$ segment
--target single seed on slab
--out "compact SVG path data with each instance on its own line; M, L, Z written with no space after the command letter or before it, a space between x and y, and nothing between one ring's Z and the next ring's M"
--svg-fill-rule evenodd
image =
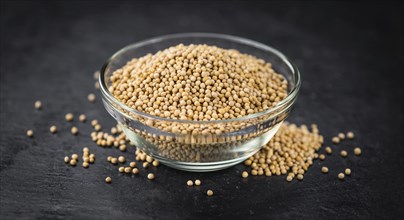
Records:
M297 177L298 180L303 180L303 175L302 174L298 174Z
M87 162L83 162L82 166L85 168L88 168L89 167L89 163Z
M324 160L325 159L325 155L324 154L320 154L319 157L320 160Z
M70 165L72 166L76 166L77 162L77 160L73 159L71 160L70 161Z
M108 162L111 162L112 157L110 156L108 156L107 159Z
M111 183L112 181L111 177L106 177L105 182L107 183Z
M96 124L94 127L95 132L96 131L100 131L101 129L101 125L100 124Z
M89 157L95 159L95 155L94 154L90 154Z
M345 174L348 175L352 174L351 173L351 169L347 168L345 170Z
M331 147L327 146L325 149L326 153L330 155L331 153L332 155L332 151Z
M118 170L120 173L123 173L125 168L123 167L119 167Z
M64 162L67 163L69 162L69 157L67 156L64 157Z
M147 155L146 157L146 161L149 163L152 163L153 159L152 157Z
M159 161L158 160L154 160L152 163L152 165L156 167L159 166Z
M345 138L345 134L344 133L340 133L339 132L338 137L340 140L344 140Z
M78 158L78 154L72 154L71 158L74 160L77 160Z
M194 183L195 183L196 186L200 186L201 185L201 181L198 179L196 179Z
M192 180L188 180L187 183L188 186L193 186L193 181Z
M90 163L94 163L95 159L91 157L90 156L89 161Z
M333 136L332 141L334 144L339 144L340 143L340 139L338 137L334 137Z
M156 176L152 173L149 173L147 176L147 177L149 180L153 180L155 177Z
M247 171L243 171L242 173L242 177L245 178L249 177L248 176L248 172Z
M144 162L143 164L143 168L148 168L149 167L149 163L148 162Z
M138 168L134 168L132 171L133 174L138 174L139 171Z
M86 116L83 114L82 113L79 117L79 121L81 122L85 122L86 120Z
M118 159L117 158L111 158L111 163L115 165L116 163L117 165Z
M339 179L342 180L343 180L345 176L344 173L339 173L338 176Z
M34 105L37 110L41 109L42 108L42 104L41 101L37 100L38 101L35 101Z
M350 139L354 139L354 133L352 132L348 132L347 134L347 138Z
M78 133L78 128L74 126L71 128L71 132L73 135L77 135Z
M289 183L290 182L293 180L293 177L290 175L288 175L286 179Z
M28 130L27 133L28 138L29 137L33 137L34 134L32 130Z
M123 152L126 151L127 148L126 145L120 145L119 150Z
M130 173L132 170L132 168L130 167L125 167L124 169L125 173Z
M120 156L119 155L118 160L120 163L124 163L126 160L124 156Z
M342 157L346 157L347 155L347 151L343 150L340 152L340 154Z
M92 93L90 93L87 98L88 98L89 103L90 102L94 102L96 98L94 94Z
M354 153L356 156L360 156L361 154L361 148L357 147L355 148L354 149Z
M207 190L207 194L208 196L212 196L214 194L212 190Z
M73 121L74 117L72 113L67 113L65 116L65 120L69 122Z
M324 167L324 165L321 169L322 173L328 173L328 167Z
M83 153L87 152L88 153L89 152L89 148L88 147L84 147L83 149Z
M97 88L97 90L100 89L100 86L98 82L95 82L94 86L96 90Z
M94 119L94 120L91 121L91 124L93 127L98 124L98 121Z
M136 162L130 162L129 166L130 164L130 167L134 168L136 166Z

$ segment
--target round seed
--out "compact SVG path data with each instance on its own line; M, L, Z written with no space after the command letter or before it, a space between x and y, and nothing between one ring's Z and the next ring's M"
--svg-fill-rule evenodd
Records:
M297 177L298 180L303 180L303 175L302 174L298 174Z
M91 121L91 124L93 127L98 124L98 121L94 119L94 120Z
M65 115L65 120L69 122L73 121L74 117L72 113L69 113Z
M119 150L123 152L125 152L127 148L126 145L120 145Z
M357 147L355 148L354 149L354 153L356 156L360 156L361 154L361 148Z
M92 103L95 102L96 96L92 93L90 93L87 98L88 98L88 101Z
M138 168L134 168L132 171L133 174L138 174L139 171Z
M99 72L98 70L94 72L93 77L96 81L97 80L99 79L100 71Z
M107 183L111 183L112 181L111 177L106 177L105 182Z
M212 190L208 189L210 190L207 190L207 196L212 196L214 194Z
M159 161L158 160L154 160L152 163L153 166L155 167L159 166Z
M325 149L326 153L330 155L331 153L332 155L332 151L331 147L327 146Z
M143 164L143 168L148 168L149 167L149 163L148 162L144 162Z
M83 114L82 113L79 117L79 121L81 122L85 122L86 120L86 116Z
M53 134L57 132L57 127L54 125L53 124L50 128L50 132L53 133Z
M108 162L111 162L112 157L110 156L108 156L107 159Z
M243 171L242 174L242 178L247 178L248 176L248 172L247 171Z
M324 154L320 154L319 157L320 160L324 160L325 159L325 155Z
M115 165L116 164L118 163L118 159L116 158L111 158L111 163Z
M290 182L293 180L293 177L290 175L288 175L286 179L289 183Z
M94 127L95 132L96 131L100 131L102 127L101 126L100 124L96 124Z
M28 130L27 133L28 138L29 137L33 137L34 134L32 130Z
M345 138L345 134L344 133L340 133L339 132L338 137L340 140L344 140Z
M89 167L89 163L87 162L83 162L82 166L85 168L88 168Z
M340 143L340 139L338 137L334 137L333 136L332 141L334 144L339 144Z
M95 159L91 157L90 156L89 161L90 163L94 163Z
M89 152L89 148L88 147L84 147L83 149L83 153L87 153L86 152L88 153Z
M188 180L187 183L188 186L193 186L193 181L192 180Z
M78 154L72 154L71 158L74 160L77 160L78 158Z
M147 176L147 177L149 180L153 180L155 177L156 176L152 173L149 173Z
M133 168L136 166L136 162L130 162L130 167Z
M322 173L328 173L328 167L324 167L324 165L321 169Z
M347 133L347 138L350 139L354 139L354 133L350 131L350 132Z
M37 110L40 110L42 107L42 102L38 100L36 101L35 101L34 105Z
M341 157L342 156L343 157L347 157L347 151L343 150L340 152Z
M126 168L122 167L119 167L118 171L121 173L122 173L126 170L123 170Z
M71 132L73 135L77 135L78 133L78 128L74 126L71 128Z
M343 180L345 176L344 173L339 173L338 176L339 179L342 180Z
M124 169L125 173L130 173L132 170L132 168L130 167L125 167Z
M198 179L196 179L194 183L195 183L196 186L200 186L201 185L201 181Z
M118 160L120 163L125 163L126 160L124 156L120 156L119 155Z
M345 170L345 174L348 175L352 174L351 173L351 169L347 168Z
M95 89L98 89L96 90L100 89L100 86L98 82L95 82L94 85Z
M73 159L71 160L70 161L70 165L72 166L76 166L77 162L78 161Z
M67 163L69 162L69 157L67 156L64 157L64 162Z

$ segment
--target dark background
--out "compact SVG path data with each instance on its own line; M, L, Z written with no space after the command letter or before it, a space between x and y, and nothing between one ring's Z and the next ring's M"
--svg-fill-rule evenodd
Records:
M297 218L320 219L375 218L379 219L396 218L403 215L403 170L404 164L403 141L403 25L402 6L394 2L272 2L215 2L211 1L155 2L104 1L100 2L58 1L41 2L1 1L1 72L0 213L1 219L27 218L71 218L122 219L126 217L138 219L181 219L204 218L240 219ZM119 150L98 148L90 139L91 125L74 122L81 132L76 138L69 133L70 124L63 120L66 112L85 113L89 120L96 118L107 128L115 124L98 99L95 104L87 103L86 95L92 91L101 96L94 88L92 75L110 55L124 46L151 37L178 32L216 32L246 37L275 47L294 60L301 71L303 82L299 98L288 120L300 124L317 123L328 145L332 136L338 132L352 130L357 134L355 140L345 142L334 149L334 154L322 162L316 161L302 181L285 182L285 177L253 177L243 180L240 176L245 167L241 164L226 170L210 173L188 173L161 166L153 170L156 175L155 181L148 181L142 168L139 176L122 176L104 159L109 155L120 156ZM98 157L96 163L88 169L70 167L63 163L63 157L75 152L80 153L85 145ZM352 175L343 181L338 180L336 175L346 167L352 168ZM186 187L186 180L197 178L202 180L201 187ZM352 156L353 146L362 146L362 157ZM35 111L33 102L38 99L43 101L43 110ZM339 149L347 149L350 154L346 160L338 156ZM57 124L59 131L55 136L49 133L50 124ZM27 129L35 130L35 138L29 139L25 134ZM321 174L320 169L324 164L331 170L328 175ZM123 155L134 160L134 148ZM113 184L104 184L105 176L112 176ZM205 193L210 187L216 194L208 198Z

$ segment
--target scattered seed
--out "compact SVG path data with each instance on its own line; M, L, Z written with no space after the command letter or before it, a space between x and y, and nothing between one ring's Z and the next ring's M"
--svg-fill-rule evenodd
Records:
M351 173L351 169L347 168L345 170L345 174L348 175L352 174Z
M53 124L50 128L50 132L53 133L53 134L57 132L57 127L54 125Z
M149 163L148 162L144 162L143 164L143 168L148 168L149 167Z
M106 177L105 182L107 183L111 183L112 181L111 177Z
M96 90L100 89L100 86L98 82L95 82L94 85L95 89L98 89Z
M88 98L88 101L93 103L94 101L95 103L96 96L92 93L90 93L87 98Z
M124 156L120 156L119 155L118 160L120 163L125 163L126 160Z
M340 143L340 139L338 137L334 137L333 136L332 141L334 144L339 144Z
M248 176L248 172L247 171L243 171L242 174L242 178L247 178Z
M130 166L131 168L135 168L136 164L136 162L130 162Z
M149 180L153 180L155 177L156 176L152 173L149 173L147 176L147 177Z
M68 156L65 156L64 158L64 162L66 163L70 162L68 161L70 160Z
M77 160L73 159L71 160L70 161L70 165L72 166L76 166L77 162Z
M82 114L80 115L79 116L79 121L81 122L85 122L86 120L86 115Z
M35 101L34 105L37 110L40 110L42 107L42 102L38 100L36 101Z
M324 160L325 159L325 155L324 154L320 154L319 157L320 160Z
M303 180L303 175L302 174L298 174L297 177L298 180Z
M139 171L138 168L133 168L132 173L134 174L138 174Z
M158 160L154 160L152 163L153 166L155 167L159 166L159 161Z
M187 183L188 186L193 186L193 181L192 180L188 180Z
M343 180L345 176L344 173L339 173L338 176L339 179L342 180Z
M111 158L111 163L115 165L116 164L118 163L118 159L116 158Z
M77 160L78 158L78 154L72 154L71 158L74 160Z
M83 158L83 162L85 162L89 163L90 162L90 158L88 157L83 157L82 160Z
M32 130L28 130L27 133L28 138L29 137L33 137L34 134Z
M332 151L331 147L327 146L325 149L326 153L330 155L331 153L332 155Z
M130 167L125 167L124 169L125 173L130 173L132 170L132 168Z
M95 132L96 131L100 131L102 127L101 126L100 124L96 124L94 127Z
M290 182L293 180L293 177L290 175L288 175L286 179L289 183Z
M354 133L350 131L350 132L347 133L347 138L350 139L354 139Z
M340 152L341 157L342 156L343 157L347 157L347 151L343 150Z
M200 186L201 185L201 181L198 179L196 179L194 183L195 183L196 186Z
M71 113L67 113L65 116L65 120L69 122L73 121L74 117L75 116Z
M146 157L146 161L149 163L152 163L153 159L152 157L147 155Z
M120 173L122 173L126 170L125 169L124 167L119 167L119 169L118 169Z
M94 119L94 120L91 121L91 124L93 127L98 124L98 121Z
M126 145L120 145L119 148L120 151L125 152L127 148Z
M95 159L91 157L90 156L89 161L90 163L94 163Z
M323 166L321 169L322 173L328 173L328 167Z
M73 135L77 135L78 133L78 128L74 126L71 128L71 132Z
M339 132L338 137L340 140L344 140L345 138L345 134L344 133L340 133Z
M83 162L82 166L85 168L88 168L89 167L89 163L87 162Z
M207 190L207 196L212 196L214 194L212 190L208 189L210 190Z
M361 148L357 147L355 148L354 149L354 153L356 156L360 156L361 154Z
M111 134L115 135L116 134L118 133L117 129L114 127L112 127L111 130Z

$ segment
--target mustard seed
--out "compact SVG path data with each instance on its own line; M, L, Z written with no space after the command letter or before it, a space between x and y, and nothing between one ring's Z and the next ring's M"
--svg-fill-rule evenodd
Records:
M324 160L325 159L325 155L324 154L320 154L319 157L320 160Z
M293 180L293 177L289 175L288 175L286 179L289 183L290 182Z
M90 157L89 160L90 163L94 163L95 159Z
M33 137L34 134L32 130L28 130L27 133L28 138L29 137Z
M152 173L149 173L147 176L147 177L149 180L153 180L155 177L156 176Z
M122 167L119 167L118 170L121 174L122 173L126 170L123 170L126 168Z
M91 125L94 127L96 127L94 126L98 124L98 120L95 120L95 119L91 121Z
M321 169L322 173L328 173L328 167L323 166Z
M105 182L107 183L111 183L112 181L111 177L106 177Z
M332 151L331 147L327 146L325 149L326 153L330 155L331 153L332 155Z
M258 173L258 171L254 169L255 170L251 170L251 175L256 176Z
M96 124L94 127L95 132L96 131L100 131L102 127L101 126L100 124Z
M57 127L54 125L53 124L50 128L50 132L53 134L57 132Z
M119 155L118 160L120 163L125 163L126 160L124 156L120 156Z
M89 152L89 148L88 147L84 147L83 149L83 153L87 153L86 152L88 153Z
M126 145L120 145L119 148L120 151L125 152L127 148Z
M40 110L42 107L42 102L38 100L36 101L35 101L34 105L37 110Z
M70 161L70 165L72 166L76 166L77 162L77 160L73 159L71 160Z
M118 159L116 158L111 158L111 163L115 165L116 164L118 163Z
M95 82L94 85L95 89L99 90L100 88L100 86L98 82Z
M192 180L188 180L187 183L188 186L193 186L193 181Z
M247 178L248 176L248 172L247 171L243 171L242 174L242 178Z
M124 169L125 173L130 173L132 170L132 168L130 167L125 167Z
M78 133L78 128L74 126L71 128L71 132L73 135L77 135Z
M158 160L154 160L152 163L153 166L155 167L159 166L159 161Z
M79 121L81 122L85 122L86 120L86 116L84 114L80 114L82 115L79 115Z
M345 178L345 177L344 173L339 173L338 176L339 179L342 180Z
M88 101L93 103L94 101L95 103L95 98L96 100L95 94L91 93L90 93L87 98L88 98Z
M82 165L84 168L88 168L89 167L89 163L87 162L83 162Z
M148 162L144 162L142 166L144 167L142 168L148 168L149 167L149 163Z
M350 132L347 133L347 138L350 139L354 139L354 133L350 131Z
M198 179L196 179L194 183L195 183L196 186L200 186L201 185L201 181Z
M347 151L343 150L340 152L341 157L342 156L343 157L347 157Z
M338 137L340 140L344 140L345 138L345 134L343 133L338 133Z
M298 180L303 180L303 175L302 174L298 174L297 177Z
M345 170L345 174L348 175L352 174L351 173L351 169L347 168Z
M99 72L98 70L94 72L93 77L96 81L97 80L99 79L100 71Z
M355 148L354 149L354 153L356 156L360 156L361 154L361 148L357 147Z
M68 156L65 156L64 158L64 162L66 163L70 162L68 161L70 160Z
M72 154L71 158L74 160L77 160L78 158L78 154Z
M133 168L136 166L136 162L130 162L130 167Z
M134 174L138 174L139 171L138 168L133 168L132 173Z
M75 116L71 113L69 113L65 115L65 120L69 122L73 121L74 117Z
M212 190L208 189L210 190L207 190L207 196L213 196L213 194L214 194Z
M333 136L332 141L334 144L339 144L340 143L340 139L338 137L334 137Z

